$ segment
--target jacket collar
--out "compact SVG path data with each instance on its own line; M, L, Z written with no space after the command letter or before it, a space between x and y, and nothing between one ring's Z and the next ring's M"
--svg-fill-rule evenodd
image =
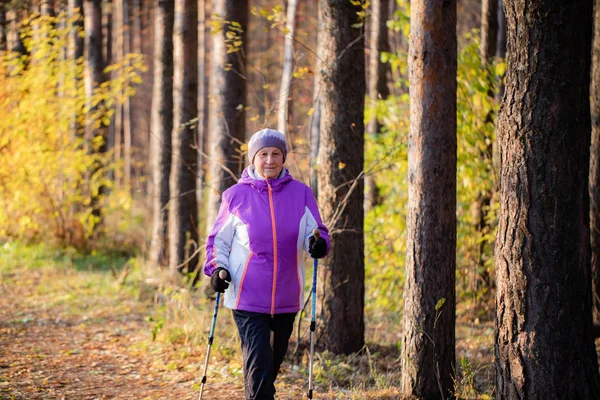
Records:
M261 177L257 176L252 165L243 170L241 179L239 181L240 184L246 184L252 186L255 190L262 191L267 191L270 184L272 191L278 191L282 189L285 185L293 179L291 175L288 170L284 167L281 174L276 178L267 180Z

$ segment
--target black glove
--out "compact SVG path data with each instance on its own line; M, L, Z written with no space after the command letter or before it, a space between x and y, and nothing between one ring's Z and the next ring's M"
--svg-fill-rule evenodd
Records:
M327 244L325 240L321 237L316 240L314 236L309 237L309 253L312 258L322 258L326 255L327 249Z
M211 285L213 289L217 292L224 293L225 289L229 288L229 282L231 281L231 277L229 273L225 268L219 267L212 273L211 278ZM227 275L226 279L221 279L220 275L220 271L225 271Z

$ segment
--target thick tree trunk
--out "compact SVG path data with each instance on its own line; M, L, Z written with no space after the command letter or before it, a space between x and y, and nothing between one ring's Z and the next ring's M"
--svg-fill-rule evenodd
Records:
M408 144L408 182L407 248L404 299L404 323L401 385L405 394L427 399L447 398L453 394L455 365L455 303L456 229L456 163L457 159L456 122L456 78L457 68L456 1L418 0L411 2L411 27L409 51L410 125Z
M579 2L516 0L507 3L508 61L506 92L499 118L499 134L501 149L500 213L495 255L497 277L495 350L496 354L496 397L503 399L600 399L600 379L592 332L588 173L589 169L590 123L589 105L590 57L592 30L592 0Z
M196 173L197 169L196 132L194 120L197 116L197 67L198 63L197 48L197 25L198 7L197 0L175 0L173 47L174 68L173 91L173 107L172 156L170 181L169 228L169 265L172 275L176 275L180 270L189 273L196 271L198 260L197 254L187 262L187 259L198 249L198 213L196 197Z
M369 53L369 66L368 95L373 107L379 99L385 100L389 97L390 93L387 83L387 76L390 64L381 62L381 53L390 51L389 46L387 22L388 18L389 4L389 0L373 0L371 6L373 11L370 22ZM380 201L377 187L373 175L367 175L365 178L365 200L364 204L365 212L367 212L373 207L379 204ZM376 115L367 123L367 132L371 135L376 135L381 132L382 127Z
M285 36L284 47L284 56L282 72L282 76L278 104L278 118L277 129L281 132L287 135L288 131L288 100L290 96L290 91L292 80L292 75L294 62L293 55L293 48L295 29L296 18L297 0L288 0L287 4L286 21L286 28L287 32Z
M154 18L154 66L150 146L150 159L153 186L152 197L153 223L149 259L153 266L168 264L167 254L168 214L167 206L170 198L169 180L171 168L171 138L173 126L173 30L174 18L174 0L154 0L155 13Z
M245 143L245 117L246 93L245 64L246 34L248 23L248 0L215 0L212 4L212 14L220 16L227 21L232 21L239 23L243 32L234 32L241 35L242 45L241 51L226 54L225 35L230 26L225 25L223 30L212 37L212 53L211 62L210 95L211 101L209 115L209 145L210 167L209 198L207 224L207 229L212 229L221 201L221 194L236 182L236 177L240 175L245 163L240 151L241 144Z
M594 33L592 53L591 96L591 120L592 132L590 162L589 190L590 192L590 221L592 280L593 308L594 322L600 322L600 2L596 0L594 10L595 19L594 24Z
M322 52L320 56L326 65L321 88L321 133L318 158L318 197L323 219L330 229L331 248L328 256L321 261L322 266L319 270L319 294L324 297L319 302L319 314L323 320L317 332L319 345L335 353L349 353L359 351L364 345L364 243L363 222L364 218L363 201L364 197L362 175L364 163L364 102L366 91L365 73L364 38L362 30L350 26L357 22L357 12L361 8L345 0L320 0L322 19L319 42Z

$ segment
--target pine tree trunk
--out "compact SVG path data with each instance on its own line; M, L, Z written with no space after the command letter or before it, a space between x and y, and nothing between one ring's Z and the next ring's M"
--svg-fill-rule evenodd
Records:
M588 185L590 134L589 93L592 26L592 1L579 2L515 0L506 9L508 46L508 67L505 96L499 118L499 134L501 149L500 213L495 255L497 276L495 349L496 353L496 397L503 399L600 399L600 379L592 331L592 309Z
M496 54L497 52L498 18L498 0L482 0L481 25L481 32L480 51L482 60L490 61Z
M154 0L155 13L154 18L154 60L152 106L152 122L150 141L150 161L152 172L153 191L152 196L153 223L149 258L152 265L166 265L168 261L167 255L168 211L167 207L170 196L169 181L171 166L171 138L173 126L173 45L174 0Z
M591 84L590 88L591 94L591 118L592 134L591 143L589 187L590 195L590 215L591 257L592 275L593 313L595 322L600 322L600 3L596 0L594 10L595 20L592 53L592 63Z
M345 0L320 0L322 19L319 42L322 50L320 56L326 65L321 90L321 131L318 160L318 197L323 219L330 229L331 248L328 256L322 260L318 278L319 308L320 323L317 331L319 347L323 347L335 353L349 353L359 351L364 345L364 243L363 222L364 218L363 203L364 197L362 175L364 163L364 100L366 92L364 46L364 36L362 30L350 26L357 23L357 13L361 8Z
M373 107L379 99L384 100L388 98L390 93L387 84L387 75L389 71L389 63L382 63L380 58L382 52L389 52L389 45L387 25L389 5L389 0L373 0L371 5L373 12L370 20L369 55L369 65L368 96ZM367 212L373 207L379 204L379 193L373 176L368 174L365 178L365 212ZM381 131L382 127L376 115L367 123L367 132L371 135L378 135Z
M206 141L208 133L208 101L209 77L207 69L208 63L208 53L207 49L210 36L210 27L206 7L207 9L206 0L198 0L198 86L198 136L197 140L198 156L197 183L197 201L199 205L199 210L202 210L204 205L204 181L206 177L205 171L206 165Z
M4 52L8 49L7 42L7 27L6 9L6 5L4 1L0 1L0 52Z
M453 393L455 360L456 177L457 146L456 135L456 74L457 70L456 1L419 0L411 2L411 31L409 48L410 128L408 143L408 186L407 245L404 297L404 323L401 385L404 394L426 399L448 398Z
M284 44L284 56L282 72L282 76L278 104L278 117L277 130L287 135L288 131L288 101L290 94L294 61L293 56L294 46L293 48L295 30L296 18L297 0L288 0L287 4L286 21L286 32Z
M196 198L197 151L194 147L197 142L196 136L197 98L197 75L198 71L197 40L197 19L198 15L197 0L175 0L173 44L174 73L173 86L173 111L172 156L170 181L169 228L169 267L174 277L180 271L191 273L197 269L198 254L182 265L198 249L198 212Z
M122 118L123 128L123 145L122 149L123 153L123 183L127 188L131 188L131 171L132 165L131 161L132 143L132 134L131 101L129 95L123 98ZM122 0L122 27L123 55L124 57L131 53L131 30L130 11L129 0Z
M212 229L220 205L221 195L224 191L235 183L243 168L245 160L240 154L239 148L245 141L245 120L246 90L245 69L246 35L248 24L248 0L217 0L212 3L212 14L221 16L228 21L234 21L240 24L243 30L242 37L242 51L226 54L225 35L229 29L228 25L218 34L212 36L212 49L213 53L211 58L212 70L210 82L209 141L210 171L208 215L207 220L207 229Z
M104 81L104 63L102 55L102 7L101 0L87 0L84 2L85 28L85 37L84 54L86 63L85 68L84 83L87 102L90 102L96 88L100 86ZM101 107L101 104L96 105L88 104L91 110L86 119L85 130L85 140L91 153L103 154L107 151L106 142L106 127L102 125L96 126L97 121L89 118L96 108ZM92 200L93 215L98 218L95 227L101 226L103 216L101 212L100 199L106 188L102 184L98 189L97 194L93 188L91 196ZM103 167L98 161L94 166L93 176Z
M114 28L113 32L114 54L113 59L115 64L119 64L123 61L124 53L124 46L123 33L124 29L123 10L125 0L113 0L113 6ZM118 163L123 159L123 104L121 103L123 94L120 90L118 101L115 108L114 123L114 137L112 141L114 145L114 161ZM115 185L122 185L122 173L118 168L115 172ZM111 74L111 79L119 79L119 73L116 71Z
M321 104L321 88L323 79L321 72L324 66L318 56L315 61L315 70L312 88L313 112L309 120L310 149L309 162L310 169L309 174L310 186L316 198L318 198L318 159L320 136ZM318 2L316 7L317 21L317 25L320 29L323 19L320 9L320 2ZM317 54L323 54L322 44L320 40L320 35L317 35Z

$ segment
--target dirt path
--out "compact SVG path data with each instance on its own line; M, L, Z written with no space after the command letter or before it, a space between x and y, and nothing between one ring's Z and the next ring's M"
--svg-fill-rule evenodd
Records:
M44 274L23 269L18 273L19 284L9 276L4 275L0 290L0 399L192 399L198 396L198 364L190 372L183 368L167 366L163 361L164 353L153 354L146 349L140 349L138 343L147 342L151 327L145 319L143 305L131 304L129 312L101 313L90 309L89 315L72 315L68 308L45 303L35 291L43 284ZM207 385L204 399L235 399L244 398L241 384L221 385L217 382ZM202 363L200 351L195 356L196 363Z

